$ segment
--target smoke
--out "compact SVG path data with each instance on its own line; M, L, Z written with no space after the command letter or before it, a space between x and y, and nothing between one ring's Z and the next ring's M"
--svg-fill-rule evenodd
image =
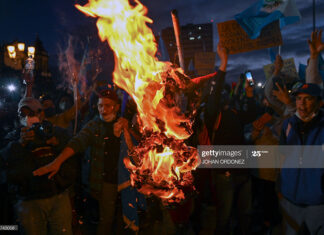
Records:
M84 42L77 38L70 35L68 39L67 47L63 49L59 46L58 62L59 60L59 69L62 81L58 88L66 89L72 91L74 90L74 86L76 85L78 90L81 95L87 93L94 80L101 71L100 66L101 55L100 50L96 49L89 49L89 39Z
M60 46L59 48L59 52L58 57L60 74L62 78L62 84L60 84L60 88L68 88L73 91L73 85L76 80L78 77L79 72L80 68L80 62L75 58L74 54L73 41L75 41L72 36L69 36L67 48L64 51Z

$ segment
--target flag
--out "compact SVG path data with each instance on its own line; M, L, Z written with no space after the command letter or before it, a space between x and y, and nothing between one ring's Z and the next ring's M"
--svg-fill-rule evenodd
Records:
M274 63L276 59L276 53L275 53L273 48L268 48L268 50L271 62Z
M146 211L146 200L144 195L138 192L136 188L132 187L130 183L130 172L126 168L124 164L124 158L128 156L128 149L125 138L122 132L121 138L121 142L119 158L118 167L118 190L121 194L122 210L123 215L123 219L127 227L136 232L139 230L139 221L138 210ZM125 115L126 107L128 99L128 95L126 91L123 91L123 99L121 111L122 118ZM134 145L137 145L137 141L132 137L132 141Z
M255 39L259 36L261 31L265 26L274 21L280 20L280 28L281 28L289 24L292 24L299 21L301 18L299 11L295 4L294 0L260 0L254 4L247 9L240 13L234 16L236 20L247 33L251 39Z
M191 59L188 66L188 71L191 71L189 72L194 71L195 71L195 66L194 68L193 60Z
M123 117L125 113L128 100L128 94L127 92L123 90L123 96L121 108L121 114Z
M170 61L170 58L166 47L163 39L161 35L159 38L159 39L157 55L157 58L161 61Z
M121 194L122 211L123 215L123 219L127 227L134 231L139 231L139 218L138 211L143 210L141 211L146 211L146 200L144 195L138 192L136 188L132 187L130 183L130 175L129 171L125 167L123 159L128 156L128 149L123 133L121 136L121 143L119 159L118 172L118 190ZM135 142L134 138L132 142Z
M324 60L321 54L319 56L319 69L320 71L324 71Z
M298 73L300 79L304 82L306 81L306 70L307 66L303 64L299 64L299 68Z

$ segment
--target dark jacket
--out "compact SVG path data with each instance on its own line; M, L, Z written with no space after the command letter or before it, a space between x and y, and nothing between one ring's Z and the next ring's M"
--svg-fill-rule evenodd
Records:
M1 161L5 170L9 186L12 192L20 199L27 200L47 198L62 192L73 183L76 177L77 166L74 158L70 159L63 164L60 170L51 181L48 179L48 175L40 176L33 176L32 172L37 169L53 161L58 155L64 147L70 137L65 130L58 127L53 127L53 131L51 137L55 137L58 141L58 145L53 146L45 143L45 139L36 137L35 141L30 143L23 147L18 141L13 141L8 144L9 145L0 151Z
M244 125L245 125L255 120L257 116L256 105L254 98L246 98L246 110L238 110L230 108L226 109L222 108L221 97L221 92L223 88L225 79L225 73L221 71L218 71L217 75L211 83L210 92L206 105L205 116L205 122L210 140L212 145L244 145Z
M323 165L319 168L285 168L285 164L281 172L280 179L280 190L284 197L295 204L302 205L309 205L324 204L324 172ZM281 145L324 145L324 117L323 110L306 125L295 115L284 121L280 142ZM300 154L304 158L309 157L309 153L305 151L301 153L299 151L294 153L294 149L292 149L285 161L286 164L292 164L291 160L296 160L296 155Z
M101 192L103 181L117 184L117 173L118 159L120 148L120 138L113 136L113 125L115 121L109 123L102 121L99 117L95 117L93 120L89 121L85 127L75 136L70 140L67 146L71 148L76 152L84 152L90 146L91 163L90 174L89 184L90 182L90 189L93 193L97 193Z

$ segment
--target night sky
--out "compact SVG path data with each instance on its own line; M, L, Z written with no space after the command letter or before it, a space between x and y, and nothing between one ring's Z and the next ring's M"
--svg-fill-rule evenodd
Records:
M87 1L59 0L50 1L46 0L0 0L0 24L1 30L0 39L0 43L6 43L16 40L24 41L28 44L33 43L38 34L50 56L53 58L56 53L59 46L65 43L70 32L78 28L95 26L95 20L85 16L74 7L75 3L83 4ZM253 4L256 0L185 0L142 0L141 2L148 7L149 15L154 21L152 28L156 34L166 27L172 26L170 11L177 8L179 14L180 24L183 25L190 23L205 23L213 21L214 25L214 49L218 39L216 23L234 19L235 14L239 13ZM282 29L284 44L282 47L282 54L283 58L287 58L294 57L297 68L299 63L305 64L309 53L307 42L312 30L312 0L295 0L302 16L302 20L296 24L287 26ZM262 70L262 66L271 63L266 49L262 50L230 56L229 61L228 80L236 80L239 73L249 68L255 75L256 80L264 80L264 76ZM324 29L324 0L316 0L316 24L317 28Z

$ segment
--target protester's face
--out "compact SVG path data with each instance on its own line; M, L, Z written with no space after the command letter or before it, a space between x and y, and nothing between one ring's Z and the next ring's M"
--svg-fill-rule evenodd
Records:
M301 93L297 95L296 100L296 105L297 111L299 115L302 119L305 119L312 115L315 112L318 105L317 104L317 97L312 96L308 94L302 93Z
M119 109L119 104L113 100L112 100L108 98L99 98L98 103L98 109L100 117L103 121L109 122L113 121L116 117L117 113Z
M22 107L19 112L18 114L19 116L20 123L22 126L29 127L29 128L35 123L39 123L43 119L41 114L39 113L41 112L36 113L29 108L27 107Z

